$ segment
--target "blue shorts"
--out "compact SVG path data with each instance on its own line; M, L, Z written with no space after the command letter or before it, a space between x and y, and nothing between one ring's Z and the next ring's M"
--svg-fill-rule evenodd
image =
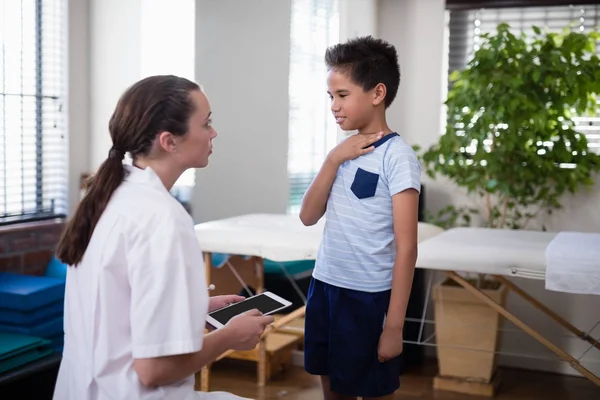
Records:
M308 373L316 375L325 375L329 377L331 391L347 396L370 397L378 397L390 394L399 388L402 363L401 355L383 364L378 361L378 345L389 303L391 291L374 293L362 292L333 286L313 278L309 286L305 320L304 358L305 368Z

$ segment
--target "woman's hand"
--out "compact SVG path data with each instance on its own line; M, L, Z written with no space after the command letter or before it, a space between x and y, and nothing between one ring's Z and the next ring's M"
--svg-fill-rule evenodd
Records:
M242 301L245 299L243 296L235 295L221 295L217 296L209 297L209 312L211 312L229 305L235 303Z
M273 322L274 318L271 316L265 316L259 311L254 309L232 318L222 329L227 331L231 342L230 348L233 350L251 350L256 347L267 325Z

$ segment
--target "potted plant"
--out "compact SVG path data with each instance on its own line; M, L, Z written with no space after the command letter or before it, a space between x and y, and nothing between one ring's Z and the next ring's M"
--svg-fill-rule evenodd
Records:
M467 193L474 204L466 206L449 205L434 215L429 212L428 221L446 228L459 225L476 225L502 229L532 229L532 223L538 223L540 217L561 208L561 200L564 195L592 185L594 175L600 168L600 155L591 152L585 136L576 130L575 116L599 115L598 98L600 91L600 61L595 51L600 34L566 31L561 34L543 32L534 26L535 36L528 38L514 35L507 24L501 23L494 34L482 35L482 44L464 70L453 72L450 77L452 85L447 98L448 122L446 130L439 140L420 155L426 173L433 179L439 176L447 178ZM500 316L465 290L445 280L434 292L436 330L440 374L487 382L493 378ZM482 275L471 281L500 303L504 302L507 289ZM482 346L480 351L459 349L464 343ZM475 330L471 324L487 325L473 336ZM543 224L535 229L545 229Z

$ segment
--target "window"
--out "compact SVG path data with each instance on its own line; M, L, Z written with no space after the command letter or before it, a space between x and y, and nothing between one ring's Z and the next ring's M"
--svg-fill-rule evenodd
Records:
M289 191L288 212L298 213L303 195L318 171L328 152L337 143L337 127L330 113L329 100L326 94L326 71L324 60L326 48L339 42L339 23L338 0L292 0L289 89L289 129L288 162Z
M478 49L481 34L495 32L498 24L502 22L507 22L515 33L524 33L528 35L533 35L532 25L560 33L567 25L583 31L597 30L600 25L600 1L599 4L565 5L530 7L461 9L451 11L448 25L449 37L449 49L448 62L449 72L462 69L470 59L474 51ZM574 118L578 126L578 130L587 136L589 150L600 153L600 115L593 117L586 117ZM600 54L600 46L596 51Z
M67 208L67 134L65 110L66 78L65 29L67 0L0 0L0 224L65 216Z

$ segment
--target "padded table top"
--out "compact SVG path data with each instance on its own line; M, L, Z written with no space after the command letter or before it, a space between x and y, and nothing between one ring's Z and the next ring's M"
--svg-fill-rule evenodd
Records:
M544 279L546 268L546 248L558 233L552 232L482 228L452 228L419 244L418 268L480 273L509 276L514 276L532 279Z
M322 236L323 229L325 225L325 218L321 219L316 225L308 227L304 226L297 215L279 214L248 214L235 217L201 223L195 226L196 233L201 249L205 252L255 256L280 262L316 259ZM419 241L427 239L444 231L440 228L426 223L419 223Z

